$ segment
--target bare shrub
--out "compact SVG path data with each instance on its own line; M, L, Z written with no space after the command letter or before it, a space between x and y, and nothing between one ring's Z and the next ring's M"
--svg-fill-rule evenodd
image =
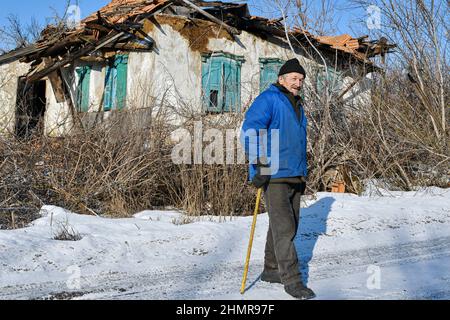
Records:
M163 119L148 121L143 121L144 126L136 125L137 118L142 122L143 110L131 110L120 112L110 112L108 119L90 128L86 127L82 130L74 129L64 137L31 136L26 139L7 138L0 148L0 173L3 178L0 184L0 202L7 206L19 205L24 206L31 206L37 210L45 203L60 206L74 212L93 215L105 215L115 217L127 217L141 210L165 208L169 207L183 210L190 215L233 215L250 214L253 210L255 191L246 182L247 168L245 164L238 165L174 164L171 157L174 143L171 139L171 134L176 127ZM238 128L240 119L222 125L223 129ZM205 122L205 128L213 126L217 128L216 124Z
M0 169L3 178L0 187L3 191L1 200L6 204L32 204L38 207L43 203L59 205L76 212L91 214L106 214L125 216L137 211L155 206L168 204L167 194L163 176L171 174L170 145L162 139L156 138L153 143L147 143L148 130L135 129L131 126L122 131L119 122L127 122L125 112L120 119L81 133L74 133L61 138L54 138L45 136L35 137L26 140L8 139L0 151L2 165ZM155 123L159 130L165 129ZM35 196L30 195L31 190Z
M194 137L194 121L201 122L204 132L210 129L214 129L224 138L221 142L223 154L219 156L214 154L219 163L211 163L205 162L179 165L181 189L183 193L182 198L182 208L191 215L212 215L216 216L247 215L252 213L256 195L255 188L249 185L247 181L248 175L248 164L238 162L238 153L241 147L238 142L239 136L239 129L243 119L243 113L234 114L202 115L184 124L183 128L188 130L191 136ZM226 143L227 132L235 132L235 139L228 139L228 143L232 143L232 147ZM205 153L210 142L204 140L202 144L202 152ZM227 160L227 151L229 156Z
M60 223L58 224L58 228L53 238L54 240L63 241L79 241L83 238L82 237L75 229L66 222L67 223Z
M363 182L369 179L380 179L392 187L408 191L418 186L434 185L448 188L450 179L449 164L450 160L448 119L450 111L448 107L449 77L449 67L445 49L448 45L448 28L445 23L445 16L449 6L442 2L410 0L406 1L392 0L367 1L353 0L353 4L360 5L364 10L370 5L378 5L384 18L382 29L372 34L376 38L385 37L386 41L397 44L397 53L391 54L388 65L384 55L374 62L382 65L385 69L372 73L370 78L364 78L364 67L348 60L345 74L360 82L344 95L333 93L333 83L325 82L319 91L317 85L317 73L313 70L318 66L327 70L343 70L340 65L343 61L321 52L310 42L310 48L303 52L319 65L306 65L308 75L305 87L305 108L310 124L308 131L309 191L320 191L329 189L329 176L337 171L346 183L348 191L358 193L362 191ZM323 22L318 30L318 25L312 25L307 21L309 1L276 0L272 6L284 17L290 12L298 12L298 16L288 22L290 26L296 25L323 35L329 22L319 17L312 17L308 20ZM294 54L298 54L292 45L303 46L286 36ZM323 12L322 17L326 16L327 1L322 1ZM354 95L358 88L367 90L363 95ZM346 94L356 99L352 100L346 99Z

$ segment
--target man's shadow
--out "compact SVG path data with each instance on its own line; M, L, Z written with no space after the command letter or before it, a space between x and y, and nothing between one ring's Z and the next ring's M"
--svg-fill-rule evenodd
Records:
M319 236L326 233L328 215L331 211L332 205L336 200L332 197L325 197L310 206L306 208L301 208L299 225L297 235L294 241L300 265L303 280L305 285L308 285L309 275L309 264L312 259L314 249L318 240Z

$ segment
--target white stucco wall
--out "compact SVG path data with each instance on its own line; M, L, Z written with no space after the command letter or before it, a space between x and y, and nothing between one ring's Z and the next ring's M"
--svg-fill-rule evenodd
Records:
M174 105L178 104L180 97L184 104L194 107L200 106L201 96L201 54L190 50L188 41L168 25L162 24L160 30L155 28L149 35L156 41L157 49L155 52L147 53L130 52L128 70L128 106L146 107L153 102L156 97L157 101L163 98L168 102Z
M131 105L145 106L145 102L151 101L148 96L157 97L165 96L174 106L179 103L180 98L184 104L201 111L202 76L201 78L202 61L200 52L190 50L190 42L168 24L161 24L160 28L154 28L149 34L156 42L158 50L151 53L131 53L129 58L128 83L128 95ZM244 109L259 94L260 58L276 58L287 60L294 57L291 51L257 37L247 32L243 31L241 35L237 36L239 43L228 39L220 38L209 38L208 51L220 51L245 58L241 68L241 102ZM314 64L316 62L303 58L302 64Z
M370 102L371 97L371 93L372 79L372 74L367 74L363 79L359 81L356 85L343 96L343 100L345 105L352 109L357 109L361 107L368 106ZM348 78L348 85L353 82L353 78Z
M153 102L152 98L160 99L164 96L171 104L176 105L182 101L183 107L188 106L198 111L202 109L201 94L202 85L201 80L202 61L200 52L191 50L189 41L170 25L161 23L159 27L152 30L148 33L156 42L157 51L149 53L131 53L129 58L128 91L129 106L146 107ZM222 37L210 38L207 47L208 51L217 52L223 52L243 57L244 61L241 68L241 98L242 110L245 110L260 92L260 58L275 58L286 60L297 57L308 72L318 68L320 63L298 54L294 55L288 46L281 46L262 39L247 32L243 31L237 38L237 42ZM347 105L361 104L367 104L370 95L367 86L359 83L343 97ZM344 89L353 82L353 77L346 77L342 87ZM304 86L312 86L313 77L308 76Z
M66 102L58 103L55 96L49 80L46 80L46 109L44 117L45 122L44 129L44 133L49 136L61 136L69 132L72 125L72 119L69 107Z
M99 110L99 106L102 100L103 95L104 91L105 76L106 70L100 63L92 65L91 73L90 90L89 88L90 96L90 101L89 112L95 112Z
M29 64L21 63L17 61L0 66L0 134L10 134L14 132L15 124L15 115L16 103L18 80L20 76L24 76L29 70Z

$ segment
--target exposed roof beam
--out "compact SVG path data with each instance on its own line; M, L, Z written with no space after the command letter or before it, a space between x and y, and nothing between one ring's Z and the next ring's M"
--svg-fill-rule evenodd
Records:
M121 33L111 34L105 37L96 45L90 44L74 53L66 57L59 61L54 63L43 70L33 75L27 79L30 82L34 82L67 65L73 61L83 56L91 53L103 47L119 38L125 34L122 31Z
M95 44L89 44L84 47L73 54L71 54L47 67L47 68L28 77L27 81L32 82L36 81L65 66L69 64L73 61L98 50L121 38L123 36L127 33L123 31L118 33L113 31L113 32L103 38ZM143 23L145 19L163 10L172 4L171 2L165 6L153 12L140 16L140 20L139 23Z
M19 59L23 57L24 56L35 53L41 51L43 51L43 48L37 48L33 45L31 45L31 46L14 50L14 51L9 52L1 56L0 57L0 65L9 63Z
M224 22L210 14L196 5L191 2L187 0L179 0L181 1L195 10L199 12L206 17L216 23L224 27L229 33L233 35L237 35L241 34L241 31L224 23Z

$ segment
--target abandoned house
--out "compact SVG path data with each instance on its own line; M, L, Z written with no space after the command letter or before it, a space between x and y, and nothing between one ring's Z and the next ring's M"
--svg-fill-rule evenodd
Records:
M276 80L279 67L294 55L292 47L310 75L305 86L315 86L319 90L325 83L332 83L331 90L342 98L345 103L356 103L368 98L367 75L378 69L370 58L388 53L394 46L381 41L369 41L368 37L354 38L348 35L334 36L317 36L298 28L286 30L281 19L268 19L250 15L247 4L180 0L114 0L97 12L82 20L79 26L71 30L49 26L42 32L40 40L30 46L14 50L0 57L0 132L21 135L37 130L44 135L59 136L68 133L77 119L84 125L92 124L93 115L102 122L110 115L130 110L143 110L163 99L173 105L181 104L186 108L212 114L244 111L258 94Z

